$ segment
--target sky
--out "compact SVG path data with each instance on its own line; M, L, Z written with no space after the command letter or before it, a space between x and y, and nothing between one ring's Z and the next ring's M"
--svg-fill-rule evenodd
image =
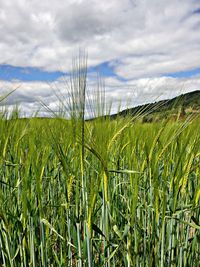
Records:
M41 115L46 115L46 110L41 106L41 102L53 110L57 110L59 105L58 93L67 99L66 83L72 69L72 60L79 55L80 50L86 51L88 58L88 87L91 94L90 89L97 86L96 73L100 75L104 81L107 101L113 102L113 113L120 104L123 109L128 105L133 106L162 99L170 98L183 93L200 89L200 0L194 0L103 0L99 1L95 0L42 0L0 0L0 96L11 90L18 88L15 92L9 96L4 104L9 108L18 103L24 116L32 114L40 109Z

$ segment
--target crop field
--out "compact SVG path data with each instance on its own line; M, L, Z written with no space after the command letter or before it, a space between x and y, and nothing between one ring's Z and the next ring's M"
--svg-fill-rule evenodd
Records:
M1 118L0 123L0 265L5 267L46 266L125 266L199 266L200 258L200 124L199 118L173 121L165 121L154 123L139 123L128 117L113 120L106 118L101 118L91 121L34 118L30 119L16 119L8 120Z
M0 223L0 267L200 267L200 0L64 0L0 0Z

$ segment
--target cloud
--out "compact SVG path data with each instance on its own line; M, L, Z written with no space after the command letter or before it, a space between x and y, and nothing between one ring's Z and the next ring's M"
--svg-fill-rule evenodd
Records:
M112 70L106 80L106 94L108 101L113 101L113 111L117 109L119 103L124 108L128 101L131 106L154 101L157 97L161 99L175 96L180 93L200 89L200 77L182 78L169 78L167 74L199 68L200 56L199 46L200 42L200 2L195 0L171 0L167 1L161 0L103 0L99 1L91 0L70 0L66 1L58 0L32 0L28 1L24 0L0 0L0 29L1 33L0 48L0 64L7 64L12 66L31 67L40 68L45 71L61 71L66 72L70 70L72 57L77 55L79 48L85 48L88 52L88 67L100 65ZM59 103L58 98L54 95L60 93L67 98L65 83L60 79L53 83L14 81L0 81L0 96L6 91L20 85L20 88L7 99L7 106L11 107L15 103L20 103L23 111L27 116L40 108L40 101L45 103L54 110L58 109ZM92 87L95 82L94 73L89 73L89 82ZM43 107L40 114L47 114Z
M105 89L105 94L107 104L112 103L112 113L116 112L120 109L158 101L158 100L171 98L183 93L199 90L200 86L200 77L197 76L189 79L179 78L165 77L149 78L135 79L128 82L122 82L115 78L106 78L105 83L105 88L103 86L101 90ZM22 83L11 81L13 82L0 81L1 91L4 94L12 89L16 88L20 85L21 86L0 105L3 107L11 109L17 102L20 106L22 116L30 116L39 110L39 116L52 116L54 112L58 112L61 105L60 100L64 103L67 111L67 103L69 99L69 88L66 81L61 79L48 84L44 82L20 82ZM90 99L94 99L95 92L98 84L94 78L95 77L90 77L88 81L88 91ZM44 103L53 113L49 112L47 108L44 107Z
M175 0L166 1L154 0L150 2L146 0L141 1L137 0L113 0L109 1L81 0L56 1L50 0L39 1L11 0L4 1L0 0L0 28L1 32L0 51L0 63L5 63L17 66L31 66L49 70L70 70L72 56L76 54L79 47L87 48L89 55L89 66L93 66L106 61L113 65L115 74L128 79L147 77L155 77L162 74L195 68L199 66L200 54L198 46L200 42L200 34L199 30L200 18L199 10L200 6L199 1Z

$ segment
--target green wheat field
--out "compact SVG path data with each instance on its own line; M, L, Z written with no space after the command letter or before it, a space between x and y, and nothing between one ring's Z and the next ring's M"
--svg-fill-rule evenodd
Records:
M100 116L93 120L85 120L86 95L85 84L85 73L79 72L79 75L75 75L71 84L71 102L67 103L70 119L54 116L54 118L37 118L21 119L14 115L9 119L2 115L0 124L0 266L9 267L90 266L122 267L135 266L175 266L199 266L200 256L200 118L190 116L183 119L167 119L150 123L141 122L139 113L135 116L118 117ZM97 100L100 104L97 109L97 114L102 114L103 105L98 94ZM74 94L77 87L79 92Z

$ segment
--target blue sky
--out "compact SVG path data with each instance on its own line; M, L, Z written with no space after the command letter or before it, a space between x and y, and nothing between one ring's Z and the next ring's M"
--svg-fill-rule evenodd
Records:
M14 80L25 81L55 81L63 76L68 76L70 72L56 71L47 71L34 67L14 67L16 66L2 64L1 66L0 64L0 80L5 80L10 81ZM114 72L112 67L110 65L109 67L109 62L105 62L96 66L88 68L88 73L98 73L103 77L117 77L117 76Z
M181 71L167 74L167 76L177 78L188 78L193 77L199 75L200 75L200 68L198 68L194 69L185 71Z
M66 74L63 72L57 71L47 72L49 71L44 71L38 68L30 67L15 67L11 65L0 65L0 80L5 80L10 81L14 80L25 81L54 81Z
M55 81L60 78L64 76L69 76L71 72L55 71L47 71L34 67L14 67L16 66L2 64L1 66L0 64L0 80L10 81L14 80L23 81L21 82L40 81L44 81L50 82ZM93 67L89 67L88 70L88 74L91 74L96 73L101 75L101 77L113 77L119 80L124 81L123 77L120 77L115 74L113 69L112 66L110 66L109 62L105 62Z
M23 81L21 82L40 81L44 81L51 82L55 81L64 76L68 76L69 74L68 72L56 71L48 71L42 70L38 68L32 67L15 67L11 65L0 65L0 80L10 81L14 80ZM90 67L88 70L88 74L95 73L99 73L103 78L108 77L115 78L121 81L126 81L128 80L115 74L113 68L109 64L109 62L105 62L94 67ZM176 72L172 73L167 73L160 76L164 76L176 78L190 78L195 76L200 75L200 68L196 68L196 69L189 70Z
M33 99L43 96L42 101L46 100L51 106L50 99L45 99L48 89L46 83L55 83L62 86L61 77L70 73L72 59L78 55L79 49L85 49L88 54L88 66L89 82L93 82L96 71L104 78L109 91L108 98L118 102L120 98L129 98L131 92L126 88L132 86L143 98L143 102L149 102L154 97L161 94L166 98L181 91L179 87L184 87L184 91L190 91L199 87L200 67L200 1L192 0L171 0L167 1L157 0L147 1L131 0L103 0L99 1L93 0L70 0L66 1L42 0L8 0L0 2L0 28L1 32L0 49L0 90L20 84L20 88L10 101L14 103L15 99L22 100L27 111L30 107L29 103L34 103ZM173 89L176 83L177 88ZM37 85L39 89L35 90Z

